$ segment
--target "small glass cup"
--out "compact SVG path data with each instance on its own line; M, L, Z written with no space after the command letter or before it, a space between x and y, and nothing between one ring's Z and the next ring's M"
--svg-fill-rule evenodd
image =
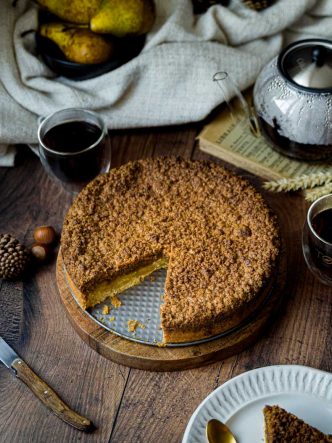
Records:
M311 272L323 283L327 285L332 285L332 243L321 236L321 232L324 228L324 226L331 226L332 218L332 194L328 194L316 200L310 207L308 211L303 231L302 242L303 252L306 263Z
M94 112L83 109L75 108L68 108L56 112L42 119L38 129L39 153L42 164L51 177L60 182L67 191L74 193L79 192L87 183L100 174L106 172L110 169L111 159L111 147L107 128L102 118Z

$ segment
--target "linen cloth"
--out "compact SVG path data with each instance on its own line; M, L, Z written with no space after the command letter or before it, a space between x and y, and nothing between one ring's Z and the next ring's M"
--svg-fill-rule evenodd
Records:
M191 0L155 0L157 17L153 28L140 55L117 69L90 80L76 81L57 76L36 56L34 34L26 31L37 30L37 6L29 0L5 0L0 7L0 27L1 31L0 48L0 144L37 143L37 118L67 107L81 107L100 112L110 129L159 126L188 123L201 120L225 99L211 78L216 71L227 71L239 88L244 89L253 84L261 68L280 51L285 44L298 39L315 37L332 38L332 0L277 0L275 4L260 12L253 11L242 4L240 0L232 0L228 8L218 5L212 6L202 15L194 16ZM10 164L14 155L4 150L0 152L0 164Z

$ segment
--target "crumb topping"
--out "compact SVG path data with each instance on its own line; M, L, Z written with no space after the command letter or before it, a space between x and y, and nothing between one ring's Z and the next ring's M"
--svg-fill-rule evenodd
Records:
M265 428L265 433L266 443L332 443L332 436L326 435L306 423L302 420L278 406L265 406L264 410Z
M128 332L135 332L138 327L142 328L140 329L145 329L145 325L140 322L137 320L128 320L127 324L128 326Z
M105 315L109 314L110 310L110 307L107 305L103 305L102 310L102 314Z
M250 303L270 275L279 250L278 232L275 220L260 194L246 180L234 175L217 164L169 157L163 158L138 160L124 165L96 178L76 198L65 219L62 236L62 252L66 268L79 290L84 294L101 281L109 280L122 273L161 256L167 257L168 263L164 302L161 308L161 322L163 327L185 329L189 326L199 328L203 325L226 318Z
M111 302L113 307L115 308L119 308L122 304L122 303L118 296L117 295L113 295L111 298Z

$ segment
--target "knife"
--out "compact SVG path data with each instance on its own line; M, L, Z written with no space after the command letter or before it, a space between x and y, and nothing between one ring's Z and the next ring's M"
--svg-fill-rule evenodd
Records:
M0 335L0 361L8 368L13 371L17 378L24 382L43 404L62 420L75 428L82 431L89 432L93 430L94 426L90 420L78 414L67 406L51 388L41 379L35 374L32 370L17 354L5 341Z

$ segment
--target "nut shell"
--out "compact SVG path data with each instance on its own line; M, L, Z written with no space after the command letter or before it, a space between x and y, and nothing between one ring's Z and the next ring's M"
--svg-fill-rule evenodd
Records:
M56 233L53 227L49 226L40 226L35 229L33 236L36 242L40 244L46 245L50 245L54 243L56 238Z
M38 243L34 243L31 248L31 252L34 258L38 260L36 261L43 262L49 259L52 253L52 251L48 245Z

